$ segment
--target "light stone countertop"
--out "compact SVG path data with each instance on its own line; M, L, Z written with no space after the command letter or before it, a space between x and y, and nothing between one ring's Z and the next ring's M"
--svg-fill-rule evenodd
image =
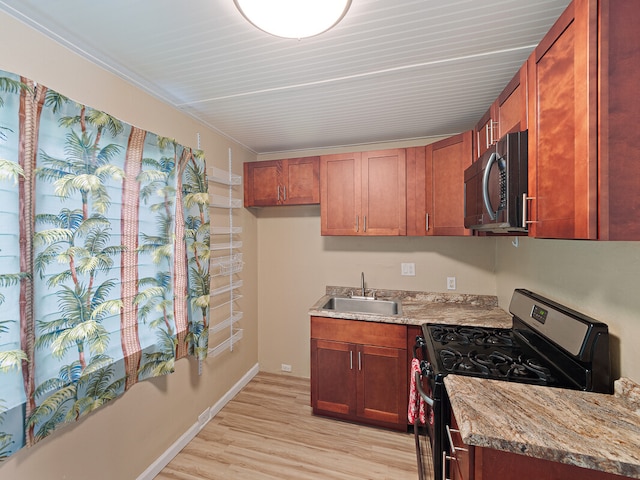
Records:
M447 375L444 381L463 440L466 444L506 451L640 479L640 410L638 402L640 395L640 386L625 378L615 381L615 395L602 394L455 375Z
M500 328L512 328L512 318L510 314L498 306L497 297L488 295L453 294L389 290L376 290L376 298L383 299L400 299L402 304L402 314L393 316L325 310L321 308L331 296L350 296L352 292L358 293L359 289L355 287L343 287L327 286L325 295L320 298L309 310L309 315L384 323L391 323L411 325L421 325L425 323L438 323L456 325L469 325ZM366 294L371 295L368 288Z

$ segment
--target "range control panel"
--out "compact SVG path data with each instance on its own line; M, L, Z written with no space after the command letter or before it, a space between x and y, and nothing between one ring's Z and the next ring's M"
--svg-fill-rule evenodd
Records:
M545 324L546 320L547 320L548 310L538 305L534 305L532 309L531 316L534 319L543 324Z

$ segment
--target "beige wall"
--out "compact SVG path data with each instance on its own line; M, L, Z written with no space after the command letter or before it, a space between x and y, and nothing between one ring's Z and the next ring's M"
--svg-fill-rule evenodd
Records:
M509 238L498 239L496 263L497 276L497 290L501 306L507 309L513 289L519 287L531 289L609 325L612 351L612 363L614 379L621 375L640 383L640 350L638 346L640 339L640 242L603 242L548 240L522 238L517 249L512 245Z
M495 240L490 238L434 237L320 237L320 212L318 206L251 208L258 221L259 340L259 357L261 371L280 372L282 363L293 365L292 375L309 377L309 322L308 309L324 294L326 285L357 287L360 283L360 273L364 271L367 288L395 289L425 291L446 291L446 276L457 277L457 292L495 295L496 289L494 269ZM416 266L416 277L404 277L399 274L401 262L414 262Z
M242 275L244 282L242 301L244 337L231 354L227 352L205 361L202 375L198 376L196 362L188 358L177 362L176 372L168 376L137 384L123 396L77 423L58 432L31 448L23 449L0 465L0 478L16 480L51 479L82 480L89 478L96 480L135 479L195 422L202 411L214 404L257 362L257 278L256 219L245 211L241 211L246 268ZM209 164L227 169L228 149L232 147L235 173L242 173L241 162L256 159L254 154L196 122L192 119L81 58L0 12L0 42L5 46L0 57L0 69L23 75L58 91L75 100L105 111L126 122L160 135L172 137L186 146L196 147L198 133Z

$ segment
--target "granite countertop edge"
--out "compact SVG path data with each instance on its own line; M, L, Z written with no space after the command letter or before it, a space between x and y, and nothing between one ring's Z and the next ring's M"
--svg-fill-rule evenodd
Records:
M625 377L615 381L615 395L561 389L455 375L448 375L444 381L463 441L467 444L510 452L634 478L640 478L640 413L635 402L640 391L640 386Z
M454 325L472 325L499 328L511 328L512 324L511 315L498 306L497 296L487 295L463 294L379 289L375 291L376 298L383 299L400 299L402 306L402 313L398 315L382 315L353 312L341 312L321 309L331 296L338 296L349 297L354 292L358 294L358 287L327 286L325 294L316 301L307 312L312 316L327 317L354 320L419 326L426 323L438 323ZM367 295L371 295L371 290L367 289Z

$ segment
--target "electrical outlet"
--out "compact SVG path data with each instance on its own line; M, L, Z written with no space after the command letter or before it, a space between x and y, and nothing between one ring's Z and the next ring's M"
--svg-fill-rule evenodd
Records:
M456 290L456 277L447 277L447 289L450 290Z
M415 276L415 263L401 263L401 275L404 276Z
M284 364L281 364L281 370L284 372L291 372L292 370L292 369L291 365L282 363Z

